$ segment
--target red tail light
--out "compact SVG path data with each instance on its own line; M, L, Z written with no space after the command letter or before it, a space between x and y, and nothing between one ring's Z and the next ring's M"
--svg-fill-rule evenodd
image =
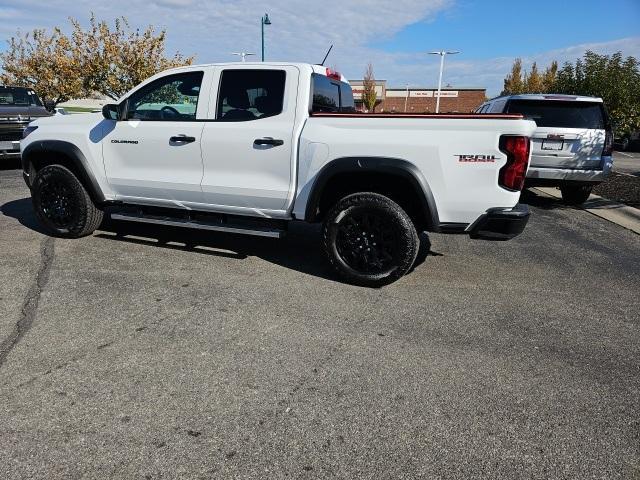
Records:
M605 143L601 157L611 156L613 152L614 135L611 129L607 129L606 131L605 138Z
M499 176L499 185L506 189L514 191L520 191L523 187L529 159L530 145L530 138L523 136L507 136L505 135L500 137L500 150L507 155L507 163L500 169Z

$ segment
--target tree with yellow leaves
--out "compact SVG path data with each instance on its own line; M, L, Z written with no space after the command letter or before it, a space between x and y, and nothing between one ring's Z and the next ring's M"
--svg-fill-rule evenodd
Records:
M80 69L72 53L71 43L68 37L63 34L59 28L54 28L51 33L41 29L36 29L31 32L13 37L8 41L9 47L4 53L0 53L3 72L0 76L0 83L4 84L28 87L32 89L42 98L55 104L80 96L83 92L83 88Z
M166 31L156 32L154 27L150 26L143 31L132 30L125 17L116 18L113 30L106 21L99 21L92 13L88 29L84 29L76 19L70 18L72 34L66 35L57 26L51 33L41 29L11 38L8 43L9 47L4 53L0 53L0 62L3 71L0 75L0 83L30 87L41 97L55 104L97 92L111 98L116 99L145 79L165 69L193 63L193 57L184 57L179 52L170 57L165 56Z
M370 113L374 113L377 101L376 83L373 71L373 67L370 62L367 66L364 77L363 84L362 102L366 109Z
M163 70L193 63L193 57L185 57L178 53L169 58L165 56L166 31L162 30L157 35L153 26L148 27L142 32L132 30L126 18L122 17L115 19L113 30L106 21L98 21L92 13L89 28L85 30L76 19L70 19L73 27L72 36L74 48L74 56L82 67L83 73L83 84L85 91L97 91L115 100L147 78Z

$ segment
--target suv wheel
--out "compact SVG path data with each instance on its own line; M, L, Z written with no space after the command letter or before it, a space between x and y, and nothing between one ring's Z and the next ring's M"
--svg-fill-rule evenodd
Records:
M620 145L620 151L626 151L629 149L630 143L630 139L629 137L625 137L621 140Z
M570 205L579 205L585 202L589 197L591 193L593 187L590 185L580 185L576 186L560 186L563 202Z
M323 228L324 248L330 264L339 275L350 283L365 286L376 287L391 283L406 274L412 266L418 253L419 239L414 225L405 211L397 204L385 196L374 193L356 193L341 199L331 210L326 217Z
M85 188L73 173L68 169L60 165L50 165L42 168L36 175L31 188L34 210L39 220L51 234L61 237L76 238L91 234L101 223L104 213L96 207Z

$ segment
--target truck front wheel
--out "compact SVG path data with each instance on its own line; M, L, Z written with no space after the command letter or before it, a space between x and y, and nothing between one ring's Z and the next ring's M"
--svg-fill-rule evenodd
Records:
M54 236L69 238L77 238L91 234L101 223L104 213L94 204L85 188L75 175L68 169L60 165L48 165L37 172L31 188L33 206L36 214L42 225Z
M410 270L417 256L419 245L419 238L415 227L407 213L396 203L383 195L368 192L349 195L338 201L328 214L324 222L323 233L324 248L330 264L337 273L348 282L362 286L377 287L390 283L400 278Z

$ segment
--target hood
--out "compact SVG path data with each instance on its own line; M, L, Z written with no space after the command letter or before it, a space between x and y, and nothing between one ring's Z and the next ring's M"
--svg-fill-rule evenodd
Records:
M4 120L7 118L13 119L17 117L22 117L22 120L26 120L43 117L48 117L52 115L43 107L32 105L26 105L22 106L18 105L0 105L0 120Z
M31 125L44 126L69 125L94 125L105 119L100 111L94 113L84 113L78 114L60 115L41 117L31 123Z

